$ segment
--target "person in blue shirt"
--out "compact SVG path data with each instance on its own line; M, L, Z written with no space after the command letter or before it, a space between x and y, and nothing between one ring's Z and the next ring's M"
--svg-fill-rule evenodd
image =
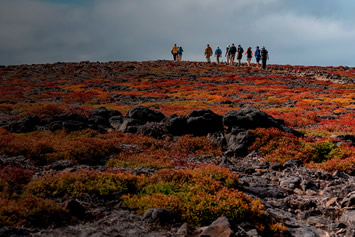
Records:
M217 48L215 51L215 53L217 64L219 64L219 59L222 55L222 51L219 47L218 45Z
M260 49L259 46L256 46L255 55L257 67L260 67L261 51Z
M178 48L177 55L177 61L181 61L182 59L183 48L181 46Z

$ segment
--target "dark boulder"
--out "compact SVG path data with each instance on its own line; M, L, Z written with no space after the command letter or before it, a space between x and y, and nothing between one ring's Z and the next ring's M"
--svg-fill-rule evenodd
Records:
M169 133L164 123L160 123L150 122L138 127L138 128L137 132L145 136L149 136L154 138L161 139Z
M92 115L94 116L98 116L102 117L107 120L112 117L115 116L122 116L122 115L119 111L115 110L108 109L104 107L100 107L96 109L91 111Z
M200 110L192 111L189 115L187 120L186 129L186 133L195 135L196 136L205 136L210 133L213 133L218 132L222 130L222 116L216 114L210 110L206 110L202 109L204 110Z
M62 122L71 120L74 121L87 122L87 118L79 114L71 113L65 113L67 114L62 114L54 116L52 119L52 121L62 121Z
M264 112L258 110L258 109L247 107L249 108L244 108L240 110L235 110L227 112L223 117L223 124L225 133L230 133L237 128L237 130L243 129L245 130L249 129L262 128L269 128L274 127L279 129L282 131L291 133L297 136L299 136L302 134L292 129L287 127L282 119L276 119L269 115Z
M116 130L120 130L119 129L123 122L124 117L121 115L116 115L118 116L113 116L109 118L109 122L110 126Z
M274 127L278 127L282 124L284 124L282 120L277 120L272 117L264 112L258 110L254 108L242 108L244 109L230 111L225 114L223 118L223 123L224 127L228 130L225 132L230 132L233 127L237 126L244 129L253 129L259 127L265 128Z
M88 123L93 127L97 126L98 127L106 128L110 127L109 121L105 117L97 115L93 116L88 119Z
M126 133L136 133L138 130L138 126L142 125L141 121L137 120L138 119L129 118L125 117L123 120L122 124L120 125L119 130Z
M9 131L17 133L22 133L31 132L36 130L37 126L39 126L41 122L40 118L36 115L29 115L20 120L20 121L9 124L8 129Z
M63 128L69 132L74 131L78 131L83 130L87 128L88 128L88 124L84 122L80 121L72 120L67 120L62 123Z
M241 131L235 135L233 134L225 134L225 137L227 145L227 153L225 153L229 156L234 156L239 157L247 155L249 146L254 142L255 138L253 134L248 131Z
M159 111L153 110L143 106L137 106L128 111L126 117L134 119L139 121L143 124L147 123L148 122L158 122L162 121L165 117L166 116Z
M172 115L172 116L165 118L162 122L165 124L168 131L171 135L176 136L180 136L185 134L186 132L187 118L186 116Z

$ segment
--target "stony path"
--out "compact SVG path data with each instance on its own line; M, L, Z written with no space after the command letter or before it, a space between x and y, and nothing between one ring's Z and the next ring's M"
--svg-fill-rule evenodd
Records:
M339 171L332 174L320 170L308 169L295 160L287 162L284 165L270 164L265 161L255 153L251 153L247 157L240 159L235 159L225 165L233 170L237 171L240 177L240 183L244 192L256 198L259 198L266 207L269 214L274 218L285 224L294 236L355 236L355 178Z

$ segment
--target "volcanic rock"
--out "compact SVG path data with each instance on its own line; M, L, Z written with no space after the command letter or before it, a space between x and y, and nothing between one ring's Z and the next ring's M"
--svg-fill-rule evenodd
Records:
M136 106L129 110L126 116L126 117L138 120L141 124L144 124L148 122L158 122L162 121L165 117L165 115L158 111L150 109L146 107L142 106Z
M161 225L165 225L173 222L177 219L175 215L173 213L166 209L160 208L151 208L146 211L141 219L147 222L154 223Z
M196 110L191 112L188 117L186 127L186 133L195 135L196 136L206 136L207 134L217 132L222 130L222 116L220 116L214 113L210 110L207 110L203 109L201 110Z
M224 217L220 217L216 220L209 226L205 229L204 229L200 235L201 236L220 237L229 237L233 236L234 232L232 229L232 225L228 219L227 217L223 216Z

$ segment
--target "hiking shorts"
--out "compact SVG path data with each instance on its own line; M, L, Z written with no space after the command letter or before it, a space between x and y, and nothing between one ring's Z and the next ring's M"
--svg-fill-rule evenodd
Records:
M256 62L260 62L260 58L256 58Z
M242 59L242 55L238 54L237 57L238 60Z

